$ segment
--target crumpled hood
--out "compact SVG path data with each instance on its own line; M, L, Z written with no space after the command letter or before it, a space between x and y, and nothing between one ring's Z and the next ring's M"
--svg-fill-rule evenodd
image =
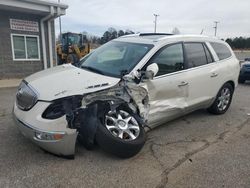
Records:
M34 74L24 79L28 82L28 83L38 94L38 99L41 100L51 101L60 98L68 96L76 95L80 95L106 89L115 85L121 80L118 78L111 77L98 74L82 69L67 64L67 65L58 66L53 68L48 69Z

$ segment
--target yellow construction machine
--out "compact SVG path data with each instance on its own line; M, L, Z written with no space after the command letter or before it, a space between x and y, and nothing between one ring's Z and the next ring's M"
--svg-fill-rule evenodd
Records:
M74 53L78 60L79 60L83 57L90 52L90 45L87 41L86 35L75 33L68 32L62 34L60 39L60 43L56 45L57 57L58 61L57 64L59 65L67 63L71 63L69 61L71 55Z

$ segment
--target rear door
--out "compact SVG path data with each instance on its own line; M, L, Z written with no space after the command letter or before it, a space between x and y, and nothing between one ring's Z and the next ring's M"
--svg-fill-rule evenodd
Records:
M240 70L239 62L233 54L234 53L230 50L230 46L229 46L223 42L211 42L207 45L211 45L210 50L211 48L211 52L214 51L214 55L216 59L217 69L218 76L217 77L218 80L217 85L217 93L220 88L221 88L223 84L229 81L235 81L233 82L237 84L238 80L238 77Z
M187 75L185 80L188 84L188 91L187 102L187 112L195 110L199 108L208 107L206 106L210 104L214 97L214 93L219 92L216 86L218 81L218 68L217 64L214 60L206 44L201 42L185 42L184 44L185 54L188 65Z
M159 50L150 60L144 68L145 71L146 66L152 63L158 63L159 71L155 77L151 80L147 82L147 86L149 91L150 104L149 121L149 126L153 127L166 121L174 118L183 114L186 107L186 97L188 96L187 83L185 82L187 74L184 69L185 69L183 47L183 43L174 43L166 46Z

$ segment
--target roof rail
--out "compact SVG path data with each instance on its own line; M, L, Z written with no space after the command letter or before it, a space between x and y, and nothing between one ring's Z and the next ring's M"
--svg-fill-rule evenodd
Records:
M168 33L140 33L139 36L146 36L157 35L161 35L165 36L168 35L166 36L172 35L174 34Z
M132 37L139 36L139 34L137 33L135 34L130 34L121 36L118 38L123 38Z

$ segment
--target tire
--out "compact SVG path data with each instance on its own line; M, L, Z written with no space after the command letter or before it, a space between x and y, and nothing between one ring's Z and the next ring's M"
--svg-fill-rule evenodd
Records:
M92 143L87 140L80 134L79 134L77 138L77 141L82 145L88 150L93 150L95 146L94 143Z
M218 93L215 100L211 106L207 109L208 111L209 112L216 115L224 114L228 109L230 106L232 99L234 91L234 90L233 86L229 83L225 83L221 88Z
M238 81L239 83L244 84L245 82L246 81L242 78L239 78Z
M134 114L128 107L118 107L116 111L116 113L112 113L112 112L108 110L104 113L104 117L101 124L98 126L96 134L96 141L99 146L105 151L114 155L121 158L127 158L131 157L135 155L140 151L144 144L146 139L146 135L143 127L142 126L141 121L138 115ZM115 123L107 117L117 117L116 121L119 121L118 114L123 118L126 119L123 117L132 117L130 118L132 119L127 121L134 125L135 125L136 129L130 129L128 130L132 133L130 135L134 134L133 135L136 137L132 137L124 131L123 134L119 134L123 131L118 127L121 126L117 122ZM115 124L116 128L111 129L113 128L108 129L108 125L110 127ZM127 122L126 126L129 125Z
M68 54L66 61L66 63L69 63L75 66L77 65L79 60L76 54L72 53Z

